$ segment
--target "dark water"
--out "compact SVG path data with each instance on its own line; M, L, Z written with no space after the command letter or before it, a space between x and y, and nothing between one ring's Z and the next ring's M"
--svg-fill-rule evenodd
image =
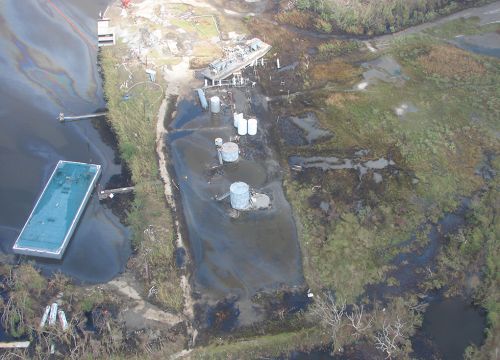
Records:
M430 303L425 313L422 328L417 336L417 341L412 341L416 356L421 359L426 359L432 353L435 357L448 360L462 359L466 347L473 344L477 346L481 345L485 337L486 319L485 312L479 308L473 306L464 299L460 297L445 299L438 297Z
M240 144L246 159L241 159L238 163L225 166L222 173L208 171L210 167L217 164L217 157L213 139L220 136L226 141L236 132L232 126L232 113L213 118L209 113L203 113L193 107L194 100L192 96L179 103L178 118L172 124L173 129L169 136L170 151L181 193L184 215L189 237L189 244L195 266L194 275L195 291L203 294L202 302L210 303L229 298L239 300L233 306L238 309L238 325L253 323L261 315L250 299L257 291L275 289L282 285L294 286L302 284L301 260L296 231L289 205L284 196L279 175L279 166L259 140L243 139ZM230 184L235 181L246 181L250 186L270 195L273 200L272 210L242 213L238 219L229 218L227 202L216 202L214 197L228 192ZM223 323L222 328L229 326Z
M427 235L428 242L421 248L407 252L400 253L394 258L393 263L397 268L389 272L386 277L393 277L398 280L399 286L390 286L386 283L365 286L366 294L371 299L382 299L390 297L392 295L397 295L409 289L414 289L418 288L419 283L425 280L426 274L426 267L434 271L436 257L441 246L446 240L446 236L456 233L466 222L466 217L470 204L470 198L464 198L456 210L452 213L446 213L436 224L426 223L421 224L421 228L427 225L431 227ZM417 240L416 239L415 233L410 239L400 244L401 248Z
M121 165L115 161L115 150L104 143L90 121L83 121L61 124L55 119L60 111L66 114L81 114L92 113L105 106L99 74L97 70L96 27L96 21L99 11L104 11L107 1L103 0L41 1L30 0L25 1L5 0L0 3L0 160L0 249L8 254L57 161L61 159L73 161L91 162L103 165L103 174L99 182L104 185L114 175L121 174ZM84 282L99 282L108 280L124 269L124 265L130 253L129 234L111 211L100 204L95 196L90 201L62 261L35 260L46 273L60 271ZM65 18L57 11L56 7L63 13Z
M478 35L464 36L459 36L454 39L453 43L457 46L463 49L477 54L490 56L500 58L500 34L493 32Z

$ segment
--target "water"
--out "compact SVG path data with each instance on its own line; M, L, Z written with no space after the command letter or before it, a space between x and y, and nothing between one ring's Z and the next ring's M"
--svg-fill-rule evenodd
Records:
M470 199L464 198L458 208L452 213L447 213L435 224L425 222L420 225L421 230L426 226L430 226L427 236L427 243L423 246L415 250L408 252L401 252L393 259L393 265L397 267L387 274L387 278L394 277L400 285L396 286L390 286L386 284L376 284L366 286L366 293L370 299L382 299L390 297L392 295L397 295L409 289L416 289L421 282L425 280L427 273L427 269L434 271L436 257L440 248L445 241L447 236L457 232L466 222L466 215L470 205ZM402 248L409 245L417 239L414 233L409 239L399 245Z
M484 331L486 327L486 319L485 312L478 308L473 306L464 299L459 297L445 299L438 297L429 303L430 304L425 312L422 327L417 337L417 345L414 341L415 355L421 359L427 358L427 355L430 351L444 360L449 360L462 359L466 347L472 344L480 346L484 340L485 336Z
M104 168L100 182L104 185L114 175L121 173L121 164L115 161L115 149L104 143L90 121L82 121L60 124L56 119L60 112L79 115L95 112L105 106L96 61L97 50L88 43L95 42L96 20L98 13L105 8L106 0L82 0L41 2L8 0L0 2L0 79L2 83L0 91L0 196L0 248L4 253L11 254L11 248L57 162L63 160L100 164ZM129 232L109 209L102 206L96 198L91 198L62 261L46 260L36 260L36 264L47 274L60 271L78 280L92 283L107 281L123 270L130 253ZM68 24L52 5L60 9L79 31ZM95 121L104 121L103 117Z
M331 132L320 128L318 123L318 119L314 113L309 112L304 114L300 116L290 116L287 120L291 121L293 124L303 131L308 144L314 143L321 139L324 139L332 136Z
M400 83L409 79L402 71L401 67L397 61L390 56L384 56L362 64L363 67L367 69L363 74L364 81L354 87L357 90L362 90L378 81L388 82L392 83L396 82Z
M214 138L221 137L226 141L236 133L232 123L232 112L214 118L208 113L191 112L193 97L180 102L177 114L182 118L172 122L174 130L168 137L170 152L182 197L182 205L194 267L194 290L202 294L201 303L219 306L230 304L225 299L231 299L231 316L220 325L221 329L228 329L238 325L250 324L263 318L263 314L251 300L257 291L275 289L283 285L291 286L303 284L301 262L296 230L289 205L284 196L279 175L279 166L273 158L272 152L263 145L260 135L251 138L247 137L240 141L241 159L235 164L226 165L214 173L209 169L218 164ZM251 187L272 196L272 210L244 212L235 220L228 215L229 201L215 201L215 197L228 193L231 182L246 181ZM256 114L259 119L259 134L264 133L265 113L257 110ZM208 309L208 325L213 327L219 322L210 315L214 311L222 316L225 311L217 311ZM237 89L231 89L236 96Z
M329 157L315 156L310 157L290 156L289 161L290 166L299 166L305 168L317 168L323 171L331 170L352 169L356 170L361 178L370 170L381 170L396 165L393 160L382 158L375 160L362 161L354 159L341 159L333 156ZM373 178L376 183L382 182L382 177L379 173L374 173Z
M500 58L500 34L494 32L477 35L463 36L458 36L454 39L453 44L463 49L477 54L490 56Z

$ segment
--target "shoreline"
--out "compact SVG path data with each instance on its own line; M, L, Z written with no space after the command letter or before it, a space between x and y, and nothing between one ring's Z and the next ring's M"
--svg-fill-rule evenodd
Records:
M182 229L179 220L180 214L175 202L174 193L172 188L173 174L169 173L167 165L168 161L165 151L165 137L168 133L164 125L164 118L167 111L167 103L169 96L178 96L177 103L182 100L183 94L190 89L187 85L193 80L192 72L189 68L189 61L194 57L190 56L182 56L179 64L169 66L170 70L164 70L163 76L167 82L167 87L156 120L156 143L155 148L158 159L159 169L164 186L163 192L168 203L174 213L174 224L176 235L176 243L177 247L186 248L182 234ZM188 319L193 319L194 314L192 306L191 290L189 282L189 276L181 275L181 284L183 291L185 303L184 313ZM238 346L242 339L238 339L235 343L229 343L227 347ZM294 209L293 213L296 223L301 224L297 219L297 209ZM197 348L195 354L203 353L205 348ZM257 343L269 337L269 335L258 338ZM428 27L439 25L434 23L424 25ZM196 333L191 333L193 340L196 338ZM400 34L387 35L392 38ZM186 354L184 351L177 356L183 356ZM223 348L220 348L216 351L223 352ZM191 255L186 251L188 258ZM300 331L309 331L305 329Z

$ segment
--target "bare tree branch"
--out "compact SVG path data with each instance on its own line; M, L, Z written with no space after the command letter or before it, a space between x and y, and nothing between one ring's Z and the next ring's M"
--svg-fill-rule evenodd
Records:
M375 336L375 344L376 348L380 350L386 354L386 359L390 359L400 349L399 344L404 338L402 331L404 325L398 315L397 320L392 323L385 320L383 324L382 331L377 332Z
M350 320L350 325L354 328L355 332L354 336L357 337L372 326L373 321L374 317L366 314L364 314L364 305L358 306L357 304L353 304L353 309L351 313L346 313L346 317Z
M338 331L342 325L342 320L345 313L346 307L345 301L336 302L334 298L330 293L325 296L318 296L313 307L311 308L311 312L318 317L323 326L329 328L333 343L335 343L336 337Z

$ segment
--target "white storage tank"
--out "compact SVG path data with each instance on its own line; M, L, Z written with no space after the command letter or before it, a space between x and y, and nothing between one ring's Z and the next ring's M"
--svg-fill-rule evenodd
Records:
M253 118L249 119L248 120L248 125L247 123L248 130L247 128L248 135L252 135L250 136L256 135L257 131L257 119Z
M230 185L230 198L231 206L235 209L240 210L244 210L248 208L250 204L250 190L248 184L241 182L236 182Z
M228 162L234 162L238 160L239 154L239 148L237 144L233 142L226 142L221 146L220 150L222 157L223 161Z
M247 120L243 118L240 118L238 122L238 135L242 136L247 134Z
M235 128L238 128L238 124L240 120L243 120L243 113L235 113L233 116L233 124Z
M218 96L214 96L210 98L210 109L212 113L219 113L220 111L220 99Z

